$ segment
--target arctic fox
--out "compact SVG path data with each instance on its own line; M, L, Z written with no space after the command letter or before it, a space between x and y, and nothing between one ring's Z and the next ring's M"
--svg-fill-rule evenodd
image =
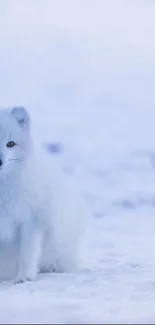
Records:
M88 212L80 197L76 194L76 190L70 186L70 178L57 171L56 166L52 167L52 160L47 168L43 155L35 155L35 149L32 143L30 125L30 118L27 110L23 107L14 107L13 109L0 110L0 281L15 279L15 283L24 282L28 280L34 280L39 272L48 272L52 271L61 272L71 272L76 271L84 266L85 228Z

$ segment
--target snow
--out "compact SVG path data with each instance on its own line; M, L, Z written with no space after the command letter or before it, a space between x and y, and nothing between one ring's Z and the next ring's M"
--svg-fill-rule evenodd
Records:
M155 287L154 272L155 266L154 251L152 248L155 244L155 222L153 214L147 215L139 211L138 215L133 216L120 214L118 217L101 218L94 221L94 237L88 269L82 271L77 274L62 274L40 275L35 282L23 284L15 286L11 283L5 283L1 285L0 297L1 301L0 308L0 323L32 323L79 323L132 323L136 322L143 323L147 322L154 323L154 311Z
M87 323L135 323L155 323L154 305L155 301L155 255L154 251L155 241L155 147L154 126L155 114L154 105L155 64L154 57L155 47L154 34L155 30L154 13L155 6L154 1L94 0L1 0L0 9L1 26L0 31L0 65L1 107L24 105L30 112L32 119L32 129L36 147L42 145L42 150L47 153L47 159L55 159L65 173L69 174L79 187L82 195L90 211L90 218L93 222L87 268L76 274L49 274L39 275L35 282L13 285L13 282L0 284L0 323Z

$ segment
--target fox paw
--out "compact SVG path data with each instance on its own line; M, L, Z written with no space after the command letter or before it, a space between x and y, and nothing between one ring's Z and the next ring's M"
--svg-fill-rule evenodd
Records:
M26 278L18 278L16 279L14 284L19 284L27 282L30 282L32 280L28 277Z

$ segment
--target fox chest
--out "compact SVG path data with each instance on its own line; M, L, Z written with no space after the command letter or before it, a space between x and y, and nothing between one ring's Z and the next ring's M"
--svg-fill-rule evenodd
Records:
M8 280L15 277L17 270L19 253L20 245L20 211L19 207L18 209L14 207L14 209L10 206L8 205L5 209L0 206L0 281L4 280Z
M1 199L0 204L0 242L7 242L14 239L17 234L21 224L22 223L25 216L26 215L29 213L29 209L20 201L12 201L14 202L2 201Z

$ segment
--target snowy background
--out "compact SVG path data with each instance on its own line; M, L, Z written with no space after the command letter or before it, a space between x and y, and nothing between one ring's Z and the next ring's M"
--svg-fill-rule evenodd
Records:
M89 206L93 220L93 234L87 270L83 270L78 274L55 274L39 276L36 282L14 286L10 283L1 283L0 288L0 323L18 322L66 323L99 322L109 323L116 322L135 323L155 322L155 155L155 94L154 90L155 80L155 1L151 0L0 0L0 107L6 107L16 105L23 105L30 111L34 137L43 150L49 152L48 159L57 159L64 171L70 174L80 187L81 193Z

